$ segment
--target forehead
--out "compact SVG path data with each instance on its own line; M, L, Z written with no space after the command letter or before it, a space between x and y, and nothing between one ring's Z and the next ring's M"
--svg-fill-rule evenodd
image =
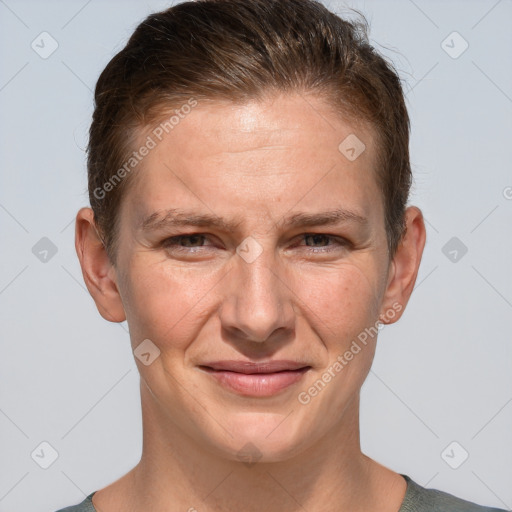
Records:
M150 139L152 148L141 162L123 203L131 203L130 213L139 220L159 210L194 205L199 209L220 215L221 212L271 213L274 218L300 202L301 210L312 211L319 206L344 207L367 217L383 214L375 204L381 201L375 178L376 146L371 128L361 123L350 122L334 112L323 100L315 96L298 94L282 95L242 104L225 101L202 101L191 109L185 109L169 123L172 114L161 123L147 128L140 138L141 143Z

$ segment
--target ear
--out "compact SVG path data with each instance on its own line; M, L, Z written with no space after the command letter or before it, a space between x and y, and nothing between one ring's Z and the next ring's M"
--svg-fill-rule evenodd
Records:
M426 238L425 226L421 210L414 205L406 209L406 232L397 249L389 268L388 281L385 292L380 313L380 321L384 324L390 324L395 322L401 317L413 290L422 256Z
M111 322L123 322L126 318L125 313L117 285L115 268L110 261L102 241L98 234L94 219L94 214L91 208L81 208L77 214L75 228L75 247L80 263L84 280L89 292L94 300L98 310L102 317Z

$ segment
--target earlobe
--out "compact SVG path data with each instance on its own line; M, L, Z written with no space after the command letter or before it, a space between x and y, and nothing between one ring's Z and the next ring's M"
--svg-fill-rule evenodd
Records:
M425 226L421 210L414 205L406 209L406 222L407 230L391 262L388 281L382 304L380 315L382 323L389 324L396 322L403 313L414 288L422 256L426 238Z
M123 322L126 317L115 277L115 270L109 258L102 241L98 234L94 219L92 208L81 208L77 214L75 228L75 247L80 263L85 283L101 315L107 320L113 322Z

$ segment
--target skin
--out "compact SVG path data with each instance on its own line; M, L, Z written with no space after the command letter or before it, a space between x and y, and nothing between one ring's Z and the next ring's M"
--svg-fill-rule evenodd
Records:
M299 403L298 394L309 389L363 331L381 319L385 324L397 321L403 313L415 283L426 238L422 212L413 205L406 210L407 232L392 260L387 251L383 201L374 174L376 152L371 128L339 118L319 97L296 94L272 97L242 105L217 101L197 105L145 158L120 208L120 234L116 265L111 263L100 240L89 208L81 208L76 218L76 247L86 284L102 316L113 323L128 320L132 349L149 338L161 353L149 366L135 358L141 377L143 428L143 453L139 464L119 480L96 492L92 502L101 512L157 510L331 511L367 511L398 512L407 489L403 477L361 453L359 433L359 394L374 357L377 336L370 337L359 353L307 404ZM312 367L298 382L270 397L246 397L224 389L197 365L221 359L286 359L304 362ZM150 214L171 208L179 208L239 221L238 227L226 231L218 227L190 226L145 231L139 226ZM367 218L365 225L350 220L334 226L288 226L283 221L294 212L316 213L337 208L347 209ZM337 148L349 134L355 134L367 147L358 158L351 162ZM249 264L235 250L250 235L260 244L262 253ZM247 442L260 458L252 464L243 463L237 456ZM163 239L194 233L206 235L163 246ZM307 237L311 232L329 237Z

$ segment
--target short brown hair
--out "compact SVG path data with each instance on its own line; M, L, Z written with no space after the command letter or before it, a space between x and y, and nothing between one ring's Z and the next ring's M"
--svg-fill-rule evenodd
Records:
M399 77L392 64L375 51L368 41L368 22L358 11L359 20L348 21L337 16L320 3L312 0L198 0L185 2L149 16L137 27L124 48L112 58L99 77L95 90L95 105L88 146L88 174L89 196L96 223L111 261L115 263L119 221L118 214L123 192L133 177L126 177L106 190L105 186L128 158L142 130L191 98L240 102L262 98L270 92L295 92L316 93L326 99L333 108L355 122L368 122L376 136L377 155L376 178L384 198L385 220L389 255L393 256L405 231L405 211L412 179L409 157L409 119Z

